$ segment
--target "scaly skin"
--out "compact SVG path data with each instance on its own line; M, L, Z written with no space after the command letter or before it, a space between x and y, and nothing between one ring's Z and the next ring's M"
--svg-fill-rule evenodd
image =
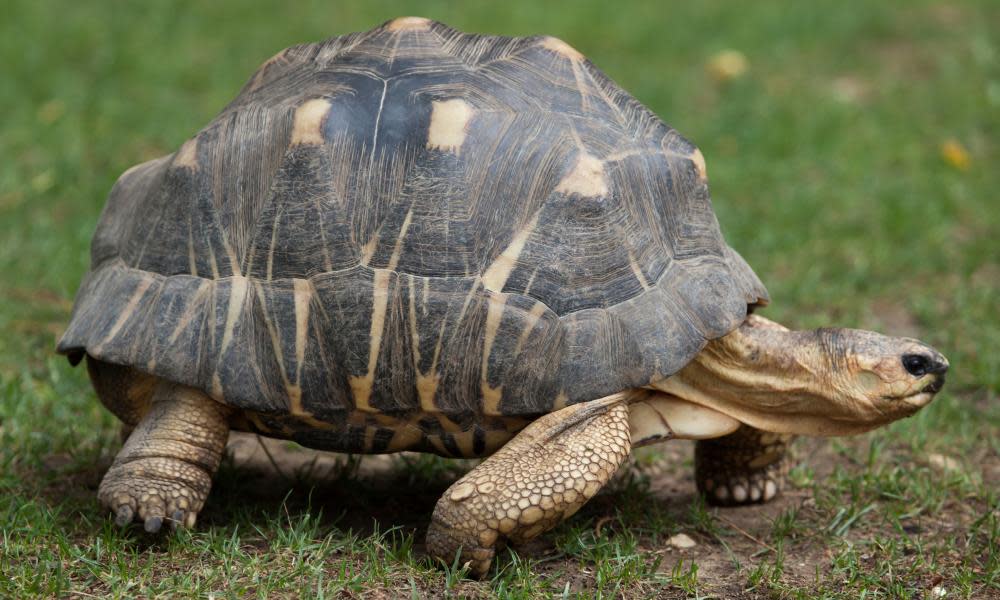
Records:
M626 394L617 394L606 398L570 406L536 420L497 452L450 487L437 503L427 535L427 550L429 554L450 564L460 550L460 565L468 562L471 576L482 577L487 572L498 545L506 541L521 543L546 531L574 513L603 487L629 455L631 445Z
M166 520L173 527L192 527L209 493L213 476L219 465L229 432L229 409L196 390L161 381L152 395L150 407L129 437L102 481L98 493L99 500L116 514L116 523L123 526L135 520L143 522L147 532L157 532Z
M722 437L697 441L695 449L695 478L698 489L710 504L725 506L733 506L762 503L770 500L783 490L791 460L788 454L788 448L794 435L768 433L743 424L737 431Z

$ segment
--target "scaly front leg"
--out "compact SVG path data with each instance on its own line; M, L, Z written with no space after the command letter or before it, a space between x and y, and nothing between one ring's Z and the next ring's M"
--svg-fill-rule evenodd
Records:
M625 402L626 394L618 394L606 398L570 406L536 420L497 452L450 487L438 502L427 535L428 553L449 563L461 552L461 561L470 563L471 575L481 577L487 572L497 545L506 540L516 543L524 542L551 528L575 512L604 486L630 453L629 409Z

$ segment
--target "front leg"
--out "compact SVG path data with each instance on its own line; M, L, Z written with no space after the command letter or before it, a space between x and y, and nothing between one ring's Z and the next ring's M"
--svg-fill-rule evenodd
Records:
M451 486L437 503L427 535L427 550L430 555L450 563L460 551L462 562L469 561L472 576L481 577L487 572L497 545L507 540L516 543L524 542L551 528L574 513L603 487L628 456L630 449L629 409L625 402L625 393L598 400L573 405L542 417L528 426L497 452Z
M734 506L767 502L777 495L785 486L791 460L788 451L794 435L769 433L743 424L739 429L728 435L717 438L697 441L695 449L695 477L698 490L704 495L708 503L723 506Z
M161 381L153 392L148 410L131 433L99 486L98 499L116 514L116 523L123 526L135 520L143 522L146 532L158 532L165 520L173 527L194 525L196 517L209 493L213 476L219 465L229 432L228 417L231 409L213 400L199 390Z

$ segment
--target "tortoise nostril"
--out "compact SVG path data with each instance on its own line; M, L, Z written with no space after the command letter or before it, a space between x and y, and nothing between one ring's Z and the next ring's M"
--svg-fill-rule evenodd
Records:
M920 377L929 373L936 374L944 374L948 369L948 362L942 357L939 358L932 355L918 354L906 354L902 356L902 363L907 372L916 377Z

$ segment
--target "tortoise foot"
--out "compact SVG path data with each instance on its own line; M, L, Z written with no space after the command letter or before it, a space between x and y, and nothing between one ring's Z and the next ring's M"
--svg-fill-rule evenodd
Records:
M469 531L469 523L460 524L450 522L446 516L436 513L427 533L426 546L429 554L443 561L460 554L460 566L467 566L470 577L481 578L486 575L496 552L497 533L483 525L479 536Z
M182 460L167 458L145 458L113 466L103 479L98 492L99 501L115 514L115 523L120 526L126 526L135 521L141 522L148 533L157 533L166 522L173 529L180 527L193 527L211 486L211 477L206 471Z
M698 481L698 488L709 504L717 506L737 506L764 503L769 501L775 497L784 489L785 483L784 475L767 468L740 474L730 474L724 479L706 478Z
M502 448L450 487L437 502L427 534L427 553L449 565L456 560L467 567L471 576L479 578L487 574L496 550L507 542L521 544L550 529L575 512L607 483L630 452L628 408L623 394L570 406L544 416L530 424Z
M211 489L212 477L219 465L229 432L227 417L230 410L196 390L162 382L154 392L150 408L131 433L100 485L98 495L100 502L114 512L116 524L124 527L134 521L142 522L147 532L157 533L166 522L174 529L178 527L192 527Z
M697 441L695 452L695 478L699 492L703 494L708 503L717 506L737 506L764 503L774 498L785 488L787 475L791 460L788 451L792 436L764 432L744 425L731 434L719 438Z

